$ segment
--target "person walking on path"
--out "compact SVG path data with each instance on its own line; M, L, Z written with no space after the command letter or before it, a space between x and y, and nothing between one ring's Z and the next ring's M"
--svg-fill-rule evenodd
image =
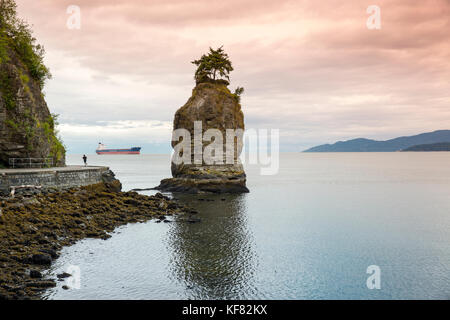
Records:
M82 157L84 162L84 165L87 166L87 156L86 155L82 155L84 156Z

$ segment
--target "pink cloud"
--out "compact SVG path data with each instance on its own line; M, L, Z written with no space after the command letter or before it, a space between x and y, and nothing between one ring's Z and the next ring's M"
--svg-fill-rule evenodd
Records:
M382 30L370 30L366 29L367 9L374 1L309 1L305 0L287 1L245 0L215 1L153 0L149 1L71 0L18 0L20 15L33 24L39 41L44 44L48 52L61 52L64 56L76 59L82 67L94 71L98 80L120 78L164 86L168 89L193 87L193 67L189 62L203 53L208 47L224 44L234 63L233 85L243 85L246 89L244 107L248 124L277 126L286 130L286 136L303 137L305 131L321 140L333 140L346 132L357 135L373 132L377 135L393 135L401 131L412 133L442 128L450 123L448 108L450 101L450 43L447 38L450 27L450 2L445 0L426 0L412 3L407 0L378 0L376 4L381 8ZM189 91L185 89L183 96L163 97L152 91L150 100L165 101L169 106L151 106L152 114L171 121L171 114L185 100ZM82 29L75 31L66 29L66 7L72 4L80 6L82 13ZM353 101L351 106L335 105L336 101ZM370 100L356 99L357 96L372 96ZM78 87L75 83L72 90L75 96ZM160 108L171 110L161 113ZM50 66L59 62L49 61Z

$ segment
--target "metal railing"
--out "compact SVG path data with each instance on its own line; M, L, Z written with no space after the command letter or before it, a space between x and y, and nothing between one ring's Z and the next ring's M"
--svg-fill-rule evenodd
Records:
M53 158L10 158L9 161L9 166L12 168L46 168L53 167Z

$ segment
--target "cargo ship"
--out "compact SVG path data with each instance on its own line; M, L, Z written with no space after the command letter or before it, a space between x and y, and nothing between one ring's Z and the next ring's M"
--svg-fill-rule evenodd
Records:
M140 154L141 147L134 147L127 149L108 149L104 144L100 143L99 142L98 148L97 146L96 152L98 155L105 154Z

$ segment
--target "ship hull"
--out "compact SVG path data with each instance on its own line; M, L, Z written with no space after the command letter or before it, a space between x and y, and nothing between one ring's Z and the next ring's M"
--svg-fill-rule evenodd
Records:
M99 155L111 155L124 154L128 154L139 155L140 153L140 149L142 148L133 148L129 149L110 149L96 150L96 153Z
M129 151L116 151L118 152L114 151L108 152L109 151L104 152L106 151L96 151L96 152L98 155L111 154L109 155L114 154L140 154L140 152L139 151L135 152Z

